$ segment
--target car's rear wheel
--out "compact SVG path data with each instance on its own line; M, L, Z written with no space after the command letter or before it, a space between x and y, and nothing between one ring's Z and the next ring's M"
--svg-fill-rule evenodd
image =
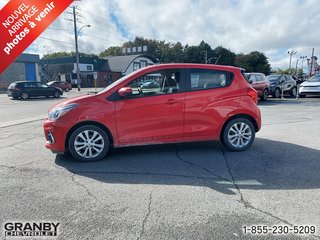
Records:
M280 98L281 96L281 92L279 88L277 88L274 93L274 97L276 98Z
M266 101L268 98L269 92L266 88L263 92L262 96L261 97L261 101Z
M242 151L246 149L251 146L255 138L255 129L251 121L245 118L235 118L228 122L223 131L222 139L222 143L230 150L233 151Z
M24 92L21 94L21 98L24 100L28 99L29 97L28 93L26 92Z
M68 92L71 90L68 88L66 88L65 91Z
M70 137L69 142L69 150L73 157L80 161L98 161L102 159L106 155L109 150L110 146L110 141L108 136L104 130L97 126L93 125L87 125L80 127L73 132Z
M54 91L54 96L55 98L59 98L61 94L59 93L61 92L56 91L55 93Z
M296 96L297 94L297 88L295 87L293 87L290 94L292 96Z

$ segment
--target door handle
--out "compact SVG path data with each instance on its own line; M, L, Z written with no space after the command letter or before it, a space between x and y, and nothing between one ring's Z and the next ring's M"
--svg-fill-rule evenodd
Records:
M168 105L174 104L180 102L176 99L171 99L167 100L166 104L170 104Z

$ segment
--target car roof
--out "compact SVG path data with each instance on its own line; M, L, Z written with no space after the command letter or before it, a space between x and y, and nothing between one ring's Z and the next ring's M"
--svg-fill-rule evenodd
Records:
M220 65L210 64L206 64L188 63L167 63L165 64L160 64L148 66L142 69L149 69L151 68L156 70L172 68L196 68L222 70L236 71L240 71L244 69L242 68L232 66Z

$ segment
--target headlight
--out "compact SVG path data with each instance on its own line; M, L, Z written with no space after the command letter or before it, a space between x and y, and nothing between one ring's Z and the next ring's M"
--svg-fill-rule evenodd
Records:
M78 106L76 103L71 103L73 104L68 104L66 105L53 110L48 113L48 119L52 121L59 119L59 118L67 113Z

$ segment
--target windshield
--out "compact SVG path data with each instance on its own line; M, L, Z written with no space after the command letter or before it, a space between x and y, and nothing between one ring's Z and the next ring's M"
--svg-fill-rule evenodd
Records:
M268 78L267 79L271 82L275 82L281 77L278 75L270 75L266 77Z
M320 75L315 75L306 81L310 82L316 82L320 81Z
M137 73L135 72L133 72L129 74L122 77L106 87L100 90L97 94L105 92L111 89L115 86L126 80L128 78Z

